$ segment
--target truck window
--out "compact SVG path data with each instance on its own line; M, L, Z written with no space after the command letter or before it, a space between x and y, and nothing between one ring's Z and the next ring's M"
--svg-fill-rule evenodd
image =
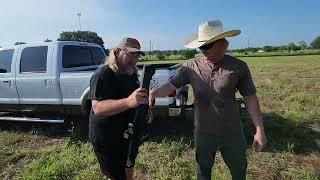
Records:
M98 65L102 64L104 61L106 57L105 58L105 54L104 54L102 49L97 47L92 47L90 48L93 61L93 64Z
M47 57L48 47L46 46L39 46L37 47L28 47L23 49L21 56L20 68L20 72L45 72L46 70Z
M84 66L89 66L93 64L93 61L91 55L90 50L88 47L82 46L67 45L63 47L62 58L62 64L63 68L79 67Z
M8 49L10 50L4 50L0 51L0 69L2 69L6 71L6 73L10 73L11 71L12 58L13 56L14 50L12 49Z

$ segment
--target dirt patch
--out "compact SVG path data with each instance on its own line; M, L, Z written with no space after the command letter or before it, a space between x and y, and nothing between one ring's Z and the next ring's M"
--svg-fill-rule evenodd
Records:
M31 160L21 159L17 161L18 162L8 164L3 170L0 174L0 177L4 179L2 180L16 179L20 176L22 167L30 161Z
M37 149L46 148L52 146L59 145L62 143L62 139L52 138L44 136L34 135L33 135L29 133L7 133L3 134L0 134L0 139L1 141L0 146L5 149L9 147L13 148L24 149Z
M141 172L136 170L134 173L133 179L142 180L150 180L150 178L146 176L146 175Z
M320 124L315 123L311 124L304 123L306 124L301 124L300 127L308 128L309 129L315 132L320 133Z
M308 156L301 156L301 155L296 158L297 163L301 164L302 163L306 165L307 166L311 166L313 168L315 173L316 173L317 177L319 177L320 179L320 154L316 155L317 154L312 154Z
M320 124L311 124L306 127L316 132L320 133Z

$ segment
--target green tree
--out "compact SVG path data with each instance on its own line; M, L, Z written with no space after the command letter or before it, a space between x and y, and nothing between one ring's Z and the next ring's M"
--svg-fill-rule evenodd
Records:
M297 51L303 49L299 46L295 45L293 48L293 51Z
M272 47L270 46L264 46L263 49L265 52L271 52L272 51Z
M308 46L306 42L305 41L301 41L297 43L299 47L303 50L307 48Z
M197 51L195 49L191 50L192 49L187 49L183 51L183 56L188 59L193 58L194 58L197 53Z
M283 45L279 47L280 51L283 51L288 50L288 46L287 45Z
M93 43L99 44L103 49L104 47L104 42L100 36L98 36L96 32L88 31L74 31L72 32L66 31L61 33L60 32L59 38L56 40L61 41L77 41Z
M290 53L291 50L295 50L294 49L296 45L292 42L290 43L289 43L287 47L288 47L288 52Z
M320 36L319 36L313 40L310 45L312 48L316 49L320 49Z
M157 59L162 60L165 58L165 57L161 51L158 51L156 55Z

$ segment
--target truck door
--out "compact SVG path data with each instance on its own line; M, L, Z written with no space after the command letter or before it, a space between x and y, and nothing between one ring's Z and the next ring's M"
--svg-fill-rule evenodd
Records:
M18 96L16 86L15 75L14 62L14 58L15 52L14 54L14 49L8 49L6 50L1 50L0 53L0 104L4 105L11 104L19 104Z
M51 68L52 49L54 49L49 46L36 46L32 47L25 47L20 49L18 57L21 60L16 63L17 76L16 74L17 89L19 96L20 104L49 104L51 105L60 103L57 100L56 94L52 85Z

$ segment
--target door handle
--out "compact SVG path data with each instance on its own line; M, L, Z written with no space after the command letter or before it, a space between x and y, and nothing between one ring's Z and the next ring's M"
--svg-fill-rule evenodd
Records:
M14 85L12 80L4 80L3 83L9 84L9 87L14 87Z
M44 82L46 88L48 88L49 84L49 79L45 79Z

